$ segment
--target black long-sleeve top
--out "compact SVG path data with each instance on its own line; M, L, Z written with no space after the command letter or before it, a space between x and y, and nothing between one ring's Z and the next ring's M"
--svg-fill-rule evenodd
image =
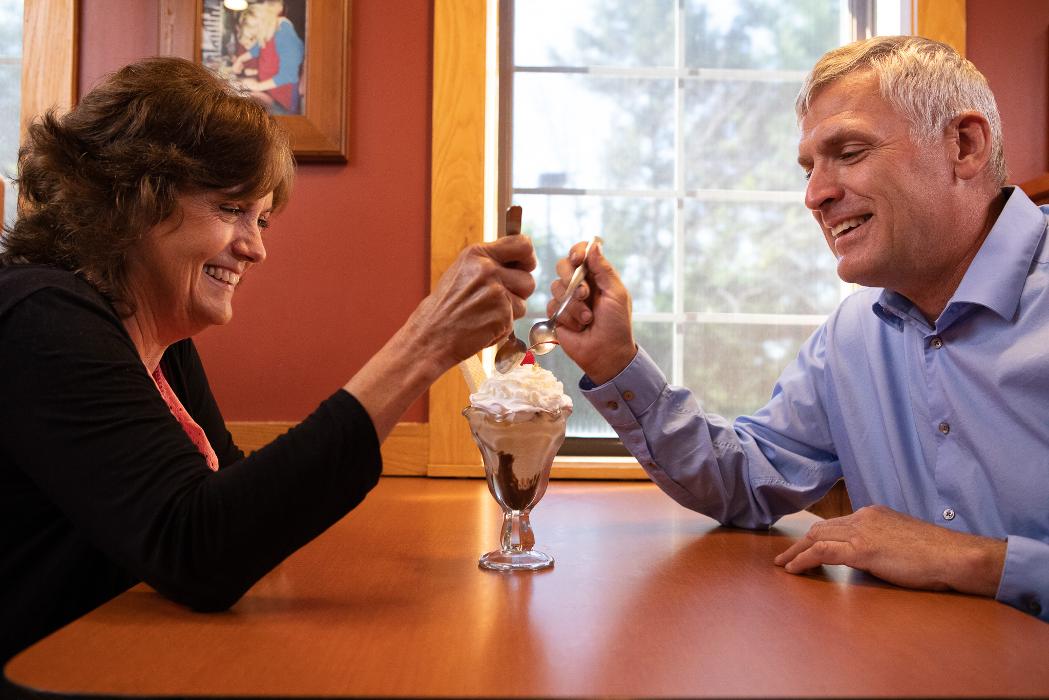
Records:
M170 346L161 361L163 373L186 409L205 432L218 457L220 469L213 473L162 399L113 307L90 285L75 274L45 266L0 266L0 661L142 580L177 602L204 611L229 608L259 578L358 504L377 482L381 469L380 447L370 417L353 396L339 389L293 430L246 458L234 444L211 392L197 352L189 339Z

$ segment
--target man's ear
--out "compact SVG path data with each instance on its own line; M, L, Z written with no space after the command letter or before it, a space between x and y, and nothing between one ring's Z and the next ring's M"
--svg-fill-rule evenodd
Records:
M973 179L987 168L991 157L991 132L989 123L985 116L977 112L964 112L952 120L947 127L945 136L949 145L949 153L956 176L964 180Z

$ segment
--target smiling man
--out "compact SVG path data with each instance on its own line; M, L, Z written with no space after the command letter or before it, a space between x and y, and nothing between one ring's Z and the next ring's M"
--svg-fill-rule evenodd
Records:
M847 564L902 586L989 595L1049 622L1049 327L1049 253L1046 249L1047 216L1016 187L1007 187L1000 123L993 95L978 70L948 46L918 37L880 37L832 50L816 64L796 104L801 132L798 160L808 179L805 201L837 261L840 278L869 287L847 298L815 333L780 378L766 407L733 423L705 413L689 390L672 386L631 335L629 294L599 248L590 253L588 281L558 325L560 344L587 374L581 386L655 482L679 503L731 525L762 528L817 501L842 476L856 512L819 523L774 561L795 574L823 564ZM555 300L583 248L579 244L560 265Z

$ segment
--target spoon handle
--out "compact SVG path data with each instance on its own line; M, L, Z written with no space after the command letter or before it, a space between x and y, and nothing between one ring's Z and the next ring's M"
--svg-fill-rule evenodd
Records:
M522 226L522 207L518 205L514 205L507 208L505 219L505 234L507 236L520 234Z
M522 207L518 205L512 205L506 209L504 223L504 235L507 236L519 235L522 227ZM508 341L515 341L515 334L512 326L509 335L509 336L500 343L501 346ZM517 266L512 264L510 266Z
M585 276L587 269L586 260L593 245L601 240L599 236L593 236L588 242L584 252L583 259L579 266L575 269L566 288L562 302L554 314L550 317L549 322L553 325L572 300L574 292Z
M527 349L522 341L516 337L511 318L511 327L509 335L496 344L495 367L497 372L505 374L521 363L524 358ZM521 233L522 210L520 206L515 205L508 208L505 215L505 223L504 232L506 236L517 235Z

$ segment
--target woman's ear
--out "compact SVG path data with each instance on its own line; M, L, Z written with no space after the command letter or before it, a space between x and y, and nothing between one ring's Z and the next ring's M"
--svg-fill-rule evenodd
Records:
M988 167L991 159L991 132L989 122L983 114L976 112L964 112L952 120L948 126L946 135L951 147L950 156L953 162L954 172L960 179L967 180L973 179Z

